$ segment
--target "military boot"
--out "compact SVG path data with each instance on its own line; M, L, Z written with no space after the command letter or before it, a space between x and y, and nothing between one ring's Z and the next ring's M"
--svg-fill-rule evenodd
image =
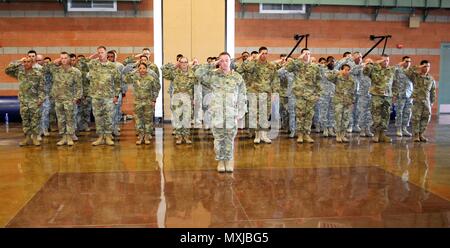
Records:
M66 136L67 135L63 134L61 140L56 143L58 146L61 146L66 144L67 142Z
M413 142L421 142L420 135L419 133L415 133L414 136L413 140L415 141Z
M220 172L225 172L226 170L225 165L225 161L221 160L218 162L217 171Z
M267 132L265 131L260 131L261 142L262 140L265 144L266 143L270 144L271 142L271 141L267 136Z
M257 129L257 131L255 131L255 138L253 142L256 144L259 144L261 140L260 137L260 133Z
M96 146L100 145L105 144L104 135L99 135L98 139L91 144L94 146Z
M295 142L299 143L303 143L304 142L303 137L303 133L299 133L298 136L297 141Z
M367 137L372 137L375 135L371 132L370 128L367 128L365 133Z
M314 143L314 141L310 136L309 134L305 134L304 136L304 140L309 143Z
M67 145L69 146L73 146L74 145L74 141L72 139L71 135L66 135Z
M33 134L32 137L32 141L33 145L38 146L42 145L41 144L39 139L37 138L41 136L37 134Z
M225 163L225 168L226 172L233 172L234 170L234 161L232 160L227 160L229 161L224 161Z
M336 135L335 131L334 133L334 129L335 128L332 127L328 128L328 133L330 137L335 137Z
M392 139L387 136L386 136L384 131L380 131L379 141L382 142L391 143L392 141Z
M347 143L350 141L344 136L346 135L344 131L341 136L341 138L342 142Z
M113 146L114 144L114 143L113 139L112 134L106 134L105 137L105 143L110 146Z
M396 135L399 137L402 137L403 136L402 132L402 128L401 127L397 127Z
M150 140L152 139L152 135L150 134L146 134L144 138L144 141L146 145L150 144L152 142Z
M192 144L192 142L189 136L190 135L187 135L183 137L187 145L188 144Z
M141 145L143 141L144 137L144 135L140 133L138 136L136 143L136 145Z
M337 132L336 135L336 141L339 143L343 142L342 141L342 137L341 139L342 133L343 132Z
M29 134L27 134L24 139L24 141L23 139L20 143L19 141L19 146L24 146L28 145L32 143L31 135Z
M328 137L329 135L328 128L324 128L323 135L323 137Z
M425 137L424 137L423 133L420 133L419 135L420 141L425 142L427 142L429 140Z
M380 131L378 130L376 130L374 136L372 137L372 141L376 143L380 142Z
M407 127L403 127L402 131L404 136L411 137L412 135L407 129Z
M177 145L182 143L183 138L182 137L181 135L176 135L176 143Z

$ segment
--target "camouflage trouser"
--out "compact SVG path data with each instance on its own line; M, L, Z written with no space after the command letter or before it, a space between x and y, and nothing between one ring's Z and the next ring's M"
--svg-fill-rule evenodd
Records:
M233 160L234 148L234 139L237 133L237 128L225 129L227 128L212 128L212 132L214 137L214 147L216 155L216 160Z
M359 100L359 95L357 94L355 94L355 97L353 106L351 111L352 111L349 122L349 126L347 127L354 127L358 125L359 115L359 111L357 107Z
M311 130L312 121L314 114L314 109L317 101L316 100L306 99L302 97L297 97L296 104L296 127L298 132L301 133L306 134L310 134Z
M192 109L191 98L188 94L184 93L178 93L173 95L171 103L172 115L172 124L175 130L175 135L180 135L185 136L190 135L191 119L191 111Z
M392 99L392 97L384 96L372 95L371 104L371 110L373 122L373 130L379 131L383 131L388 129L389 122L390 118L390 110Z
M55 106L54 100L49 98L50 97L46 97L42 105L41 106L41 132L46 131L49 129L50 125L50 123L56 123L56 119Z
M79 108L77 104L74 104L73 107L73 126L75 131L76 131L80 130L78 128L77 117L79 112Z
M95 119L96 129L96 133L100 135L107 134L112 134L112 126L113 114L114 106L113 99L105 98L93 98L92 101L92 106L93 112Z
M324 95L320 97L319 102L320 110L319 108L320 114L319 113L320 119L320 126L323 128L328 127L326 128L331 128L335 126L335 110L333 102L333 96L331 95Z
M413 98L398 98L397 101L395 124L396 127L401 128L409 126L409 124L411 117L412 99Z
M203 122L204 128L210 128L211 124L211 114L209 110L209 107L211 103L212 97L212 95L210 91L204 88L202 90L203 97L202 98L202 110L204 111L203 114Z
M40 131L41 113L41 107L39 106L38 105L36 101L20 101L20 113L22 120L23 131L25 134L29 134L38 135Z
M119 94L118 99L116 104L114 104L114 108L113 125L113 131L114 133L118 133L118 126L122 116L122 112L121 110L123 101L122 94Z
M193 115L194 121L194 127L196 128L200 128L202 127L203 113L203 109L202 105L203 101L203 92L202 87L204 87L200 84L195 84L194 87L194 103L192 106Z
M431 117L431 106L429 101L427 100L414 100L414 103L412 107L412 120L413 132L414 134L421 133L425 132Z
M359 112L358 119L358 125L359 125L361 129L365 129L369 128L372 124L372 116L370 111L371 99L371 95L367 94L369 95L360 95L357 104L358 114Z
M336 126L335 128L337 133L344 133L349 125L352 112L353 106L352 104L346 104L340 101L335 100L334 102L335 116Z
M155 107L151 105L151 99L139 100L136 99L134 104L135 110L135 127L138 134L153 134L153 123L154 113Z
M71 101L60 101L56 100L55 103L55 108L58 121L58 124L59 134L63 135L65 134L72 135L75 133L74 112L75 104Z
M313 122L312 122L315 127L320 127L320 118L321 120L320 111L320 104L318 100L315 104L314 109Z
M79 105L78 106L77 125L79 129L79 130L83 130L89 127L91 113L92 105L92 101L90 97L85 97L87 98L82 99Z
M270 116L272 103L271 100L271 94L264 92L258 93L248 93L247 96L249 104L248 103L249 123L249 128L253 130L269 130L270 126L268 121Z
M290 96L288 97L280 97L280 109L281 123L282 121L281 127L286 130L293 131L295 131L295 98L294 96Z

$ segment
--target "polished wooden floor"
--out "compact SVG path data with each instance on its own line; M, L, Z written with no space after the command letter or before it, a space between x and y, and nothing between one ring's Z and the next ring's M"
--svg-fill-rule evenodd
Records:
M413 143L410 138L395 138L393 144L374 144L353 134L350 144L339 144L330 138L317 138L315 144L298 144L284 132L270 144L254 145L243 132L238 135L235 152L236 168L234 174L220 174L216 172L212 136L203 130L193 132L194 141L192 145L175 145L170 125L156 128L156 136L150 145L136 146L133 122L123 123L120 141L113 147L93 147L89 144L95 139L94 133L80 133L78 142L72 147L56 147L57 133L45 138L41 147L21 147L17 145L22 136L19 124L1 125L0 133L0 226L13 227L228 227L450 227L450 115L434 116L427 133L430 143Z

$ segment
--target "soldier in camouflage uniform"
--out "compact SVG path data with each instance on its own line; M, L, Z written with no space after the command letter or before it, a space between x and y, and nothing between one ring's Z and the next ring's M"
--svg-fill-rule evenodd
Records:
M395 67L389 67L389 55L382 55L382 59L374 63L365 64L364 73L371 78L371 83L370 94L372 95L371 108L373 123L373 129L375 132L373 139L374 142L392 142L391 138L386 136L385 132L388 128L390 117L390 109L392 101L392 85L395 71Z
M349 140L345 137L346 131L350 121L350 117L352 113L352 108L355 98L355 91L356 83L350 75L350 65L345 64L340 67L340 72L334 71L330 71L324 74L329 80L336 85L335 94L333 98L333 102L335 110L336 130L336 141L340 143L341 142L349 142Z
M255 136L254 143L258 144L262 141L266 143L271 143L271 140L267 137L267 132L269 128L269 124L268 120L271 112L271 101L273 94L278 93L280 89L280 83L278 75L278 70L279 68L276 63L268 61L267 58L268 49L265 47L259 47L259 54L255 60L250 58L243 62L238 68L237 72L243 75L247 74L251 76L248 77L247 97L249 101L249 128L255 129Z
M289 72L283 67L286 63L285 59L280 65L282 66L278 71L280 82L280 114L282 122L282 128L287 130L290 132L289 137L293 138L295 135L295 97L292 92L292 86L294 74Z
M356 104L358 120L354 128L357 132L359 127L360 131L360 137L372 137L374 136L370 129L372 122L372 118L370 110L371 100L371 96L369 90L371 86L371 82L370 77L364 74L363 70L366 63L362 63L362 55L358 52L353 53L353 65L350 64L351 68L350 74L355 81L357 89L357 94L356 98L357 100ZM370 59L367 59L366 62L371 61Z
M160 84L157 75L152 70L148 71L148 67L146 63L140 63L137 71L135 70L125 75L124 79L125 83L133 85L135 101L134 103L135 111L135 120L136 130L138 134L138 138L135 144L139 145L143 142L146 144L150 144L153 132L153 124L155 105L160 89Z
M411 117L412 98L411 98L413 90L413 85L410 79L405 75L405 71L408 70L411 65L411 57L405 56L400 64L396 68L393 85L393 94L396 99L396 112L395 125L397 129L396 135L399 137L406 136L411 138L412 134L408 132L407 128L409 124Z
M162 67L163 78L173 82L173 96L171 99L171 107L173 110L172 123L175 130L176 140L176 144L181 144L183 140L188 144L192 143L190 138L191 116L194 86L197 82L194 72L194 68L190 67L188 63L188 59L186 57L182 57L177 63L176 65L169 63Z
M113 127L113 133L116 137L120 136L120 130L119 123L121 119L122 115L122 110L121 112L122 104L123 100L122 102L123 97L126 93L127 89L126 84L123 82L122 77L123 73L124 65L116 60L117 58L117 53L113 50L111 50L107 52L107 57L108 61L114 63L120 75L120 79L121 91L118 97L118 101L117 102L114 106Z
M78 108L78 113L76 119L78 129L86 132L90 132L90 127L89 127L91 115L92 105L92 101L89 90L90 86L90 82L88 76L89 69L86 63L81 62L86 60L83 55L78 55L75 63L73 66L79 70L82 74L82 98L79 103Z
M333 103L333 99L335 92L335 88L336 88L334 83L328 80L326 73L333 71L334 67L334 63L335 59L331 55L325 60L325 64L320 64L319 62L320 67L320 71L322 76L321 82L322 92L319 100L320 122L320 126L323 130L323 137L333 136L332 137L336 136L334 131L335 125L335 109Z
M52 98L55 100L55 108L57 116L59 133L62 137L62 139L56 143L60 146L66 144L70 146L74 145L72 137L75 133L75 127L74 108L77 102L79 102L82 97L82 73L76 68L71 66L70 61L69 54L65 52L62 52L59 59L51 63L44 66L43 71L46 73L51 73L53 80L53 85L51 91Z
M106 57L106 48L103 46L99 46L96 53L90 56L89 60L86 64L89 69L89 73L90 87L89 91L92 99L92 105L96 126L96 131L99 136L97 140L91 144L95 146L103 144L114 145L114 142L112 136L113 129L112 125L112 121L114 110L114 105L117 101L121 91L120 84L120 75L114 63L109 62Z
M51 98L50 93L52 86L52 77L51 73L43 73L44 79L44 83L45 99L41 107L41 135L42 133L46 137L50 135L48 131L49 129L50 123L50 119L57 119L50 113L54 111L54 100ZM43 66L47 63L44 59L42 55L37 55L37 63L42 66Z
M44 85L44 79L42 74L39 70L32 67L32 58L26 57L18 61L13 62L9 64L5 71L7 75L17 78L19 82L19 92L18 96L20 105L20 112L22 120L23 131L25 135L25 139L18 144L21 146L27 145L32 142L34 145L39 146L40 142L38 138L40 130L41 112L41 108L40 107L45 98Z
M214 138L214 145L216 156L218 163L217 170L220 172L234 172L234 166L233 154L234 150L234 139L237 133L237 122L244 117L246 110L246 89L244 80L240 74L230 69L230 62L231 58L228 53L224 52L219 55L219 60L215 63L220 66L217 70L215 65L202 65L196 70L195 74L200 82L208 84L212 91L213 96L209 110L211 111L212 119L212 130Z
M319 98L322 90L319 82L321 79L319 66L315 64L310 63L311 54L309 49L303 48L299 59L290 60L285 67L288 72L294 72L293 93L296 98L296 124L298 136L297 142L302 144L304 140L309 143L313 143L314 141L310 136L312 120L314 115L314 107Z
M436 84L434 79L429 73L430 68L431 64L426 60L422 60L419 66L415 66L407 70L405 74L412 80L414 89L412 95L413 100L412 115L412 119L414 138L415 142L426 142L429 140L423 136L425 132L431 117L431 107L435 100L436 94ZM416 71L420 68L420 72Z

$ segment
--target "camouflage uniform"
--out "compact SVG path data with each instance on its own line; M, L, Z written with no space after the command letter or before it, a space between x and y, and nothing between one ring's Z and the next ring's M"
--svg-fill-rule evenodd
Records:
M411 117L412 98L411 98L413 90L413 84L409 78L405 75L405 69L398 65L396 68L394 80L392 88L393 90L393 94L396 98L396 113L395 126L402 129L408 127Z
M354 102L355 98L355 90L356 84L352 77L345 78L337 71L331 71L325 74L328 80L336 85L335 94L333 98L333 102L335 110L336 132L342 135L344 134L348 126L350 121L350 117L352 113L352 106Z
M52 73L53 85L51 91L52 98L55 100L55 108L58 121L58 127L60 135L73 135L75 132L75 126L74 109L75 105L74 101L81 99L82 95L82 74L76 67L71 67L66 70L61 66L57 66L52 63L44 66L43 71L46 73Z
M320 127L323 129L327 128L332 130L335 126L335 109L333 104L333 100L336 89L335 84L326 78L326 73L331 72L326 66L320 66L321 76L322 74L322 79L320 82L323 91L322 92L319 101L320 109L319 107L320 115Z
M295 59L287 63L285 67L288 72L294 72L294 78L292 91L296 98L296 123L297 131L302 135L306 134L309 135L311 131L311 126L314 113L314 107L319 98L322 90L319 82L321 79L319 66L314 64L309 64L297 59Z
M48 130L50 126L50 122L55 124L56 120L55 105L54 99L50 96L52 85L52 77L51 73L44 73L44 83L45 99L41 107L42 114L41 117L41 133L46 133Z
M372 96L371 106L371 110L373 122L373 129L378 133L382 133L388 129L389 122L390 118L390 109L392 101L392 86L395 69L394 67L390 67L384 68L379 64L367 64L363 70L366 75L370 77L372 83L369 91Z
M153 135L153 123L155 107L150 104L153 102L155 102L158 96L160 88L160 84L155 73L151 74L150 72L146 75L142 77L138 72L132 71L131 73L127 74L124 78L125 83L133 85L135 102L134 101L135 113L135 124L137 133L141 135Z
M118 96L121 90L120 86L120 75L114 63L108 61L103 63L96 59L93 59L88 62L90 86L89 90L92 101L92 106L96 124L96 133L100 135L108 135L112 134L113 129L112 125L114 110L113 98Z
M115 65L117 69L120 76L120 86L121 90L118 96L118 100L114 106L113 127L113 132L116 136L119 135L118 126L122 116L122 110L121 112L122 104L123 94L125 94L127 89L126 84L123 82L122 77L122 72L124 68L124 65L119 62L113 62Z
M431 105L434 103L436 95L436 84L434 79L430 74L422 75L416 71L416 67L414 66L406 71L405 74L410 78L413 83L414 90L412 94L413 104L412 111L412 115L413 133L416 135L420 134L421 135L425 132L431 117Z
M354 129L358 129L356 128L360 126L358 124L360 117L360 113L358 108L359 100L360 102L359 97L360 95L358 94L363 74L362 71L360 74L352 73L351 74L356 85L355 90L355 96L354 103L352 107L352 115L351 115L348 128L353 130ZM352 69L356 66L357 66L352 57L347 57L349 58L344 58L340 60L336 63L334 68L337 70L340 70L342 65L346 64L350 66L351 70Z
M85 62L85 59L80 59L84 61L78 61L75 67L82 72L82 92L83 96L78 106L78 111L76 117L78 130L88 130L91 116L92 103L92 99L91 99L89 90L90 86L90 82L88 76L89 69Z
M257 130L269 130L269 124L268 120L271 112L272 101L271 103L272 94L280 92L280 82L279 80L277 64L270 62L262 63L256 60L251 61L244 61L238 68L237 72L247 76L247 97L249 101L249 128Z
M354 80L358 82L357 98L358 100L356 104L357 105L358 119L357 125L361 128L362 132L364 132L364 135L369 134L371 135L370 128L372 124L372 116L370 111L371 101L371 95L369 92L371 85L371 79L366 75L364 75L363 70L364 69L362 64L353 66L350 72Z
M234 141L237 131L237 120L244 117L246 110L246 88L245 83L242 77L239 73L232 71L228 74L223 74L219 69L215 69L212 65L202 65L196 70L195 74L199 80L201 82L212 89L212 98L210 108L212 119L212 131L214 138L214 145L216 156L216 160L223 161L233 161Z
M289 130L293 135L295 132L295 97L292 91L293 77L294 77L293 73L289 73L284 67L278 70L280 82L280 112L282 123L282 128Z
M29 71L26 71L20 61L17 61L9 64L5 71L7 75L17 78L19 82L19 91L18 95L20 106L20 112L22 120L23 131L26 136L32 135L36 136L40 133L40 129L41 111L40 104L42 104L45 98L44 83L44 78L40 70L33 68Z
M197 80L195 76L193 68L189 68L187 72L182 71L173 64L169 63L162 67L163 78L169 80L173 81L173 95L171 99L171 106L173 110L172 123L175 129L175 135L187 136L190 135L192 105L194 84L196 84Z

